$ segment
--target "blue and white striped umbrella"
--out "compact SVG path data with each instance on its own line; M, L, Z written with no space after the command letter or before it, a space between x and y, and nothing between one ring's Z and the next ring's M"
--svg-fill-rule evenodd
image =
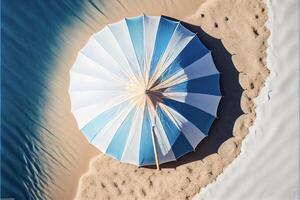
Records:
M208 135L209 130L216 116L218 106L221 96L219 84L219 73L214 64L211 53L198 38L196 34L187 29L179 22L162 17L141 15L137 17L124 19L119 22L107 25L100 32L93 34L80 52L70 72L70 87L69 92L71 99L71 108L80 129L84 134L89 142L105 153L123 162L130 163L140 166L155 164L155 155L151 132L151 127L154 126L155 141L157 141L157 152L160 163L164 163L175 160L187 153L193 151L201 140Z

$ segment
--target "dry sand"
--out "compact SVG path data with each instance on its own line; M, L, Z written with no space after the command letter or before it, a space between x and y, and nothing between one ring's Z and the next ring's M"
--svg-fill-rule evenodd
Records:
M217 0L201 1L197 0L185 1L180 0L166 1L107 1L103 3L88 4L83 19L89 23L84 23L79 19L69 33L67 40L68 44L64 49L64 53L58 64L58 77L53 79L50 89L55 96L49 105L49 111L45 119L47 124L53 124L52 131L58 130L57 151L67 151L71 153L68 157L59 159L57 166L65 166L69 171L69 178L57 171L56 176L58 181L47 189L47 193L54 199L71 199L76 195L76 199L190 199L195 195L205 186L213 181L222 172L224 168L234 160L240 152L241 144L256 116L254 99L259 93L269 72L266 66L266 43L269 33L265 26L267 15L266 5L260 0ZM99 31L107 23L111 23L120 20L125 17L139 15L143 13L150 15L166 15L191 24L199 26L210 35L221 40L225 47L232 56L232 60L239 74L240 85L244 89L240 102L243 113L236 121L232 131L232 137L223 142L215 152L211 152L202 159L194 159L189 162L182 162L182 164L173 164L177 167L165 167L160 172L147 168L140 168L127 164L123 164L104 155L87 143L78 129L74 119L70 112L70 103L68 95L69 76L68 72L75 60L77 53L84 45L92 33ZM52 113L54 107L57 113ZM197 150L191 156L197 155ZM75 168L73 162L78 164ZM210 142L208 138L206 144Z
M259 95L255 100L257 116L253 126L250 127L248 136L243 141L240 155L224 171L215 182L204 188L194 199L201 200L293 200L300 199L299 184L299 85L299 1L295 0L273 0L268 2L268 9L269 7L267 26L271 32L268 42L269 46L267 50L267 65L271 72L265 83L265 87L261 91Z

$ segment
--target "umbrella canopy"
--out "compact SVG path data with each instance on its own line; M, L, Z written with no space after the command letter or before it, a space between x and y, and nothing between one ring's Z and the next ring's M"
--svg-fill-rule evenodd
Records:
M119 22L107 25L100 32L93 34L80 52L70 72L70 87L69 92L71 99L71 108L79 127L90 143L94 145L103 152L123 162L131 163L139 166L155 164L155 153L153 140L157 142L157 152L160 163L172 161L195 149L199 142L207 135L216 115L218 106L221 96L219 85L219 73L214 64L211 53L203 44L195 34L183 26L180 22L171 20L161 16L149 16L143 15L137 17L124 19ZM151 132L154 127L154 139Z

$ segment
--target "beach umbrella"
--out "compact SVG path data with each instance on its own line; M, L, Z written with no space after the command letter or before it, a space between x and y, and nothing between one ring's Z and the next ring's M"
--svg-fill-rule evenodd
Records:
M75 62L70 71L70 85L69 92L71 100L71 108L80 129L90 143L105 153L122 162L130 163L140 166L157 164L159 170L159 164L175 160L187 153L193 151L202 139L207 136L210 128L216 116L218 106L221 96L219 84L219 73L214 64L211 52L207 49L194 32L190 31L178 21L174 21L161 16L150 16L142 15L134 18L126 18L116 23L107 25L99 32L92 35L86 44L80 51Z

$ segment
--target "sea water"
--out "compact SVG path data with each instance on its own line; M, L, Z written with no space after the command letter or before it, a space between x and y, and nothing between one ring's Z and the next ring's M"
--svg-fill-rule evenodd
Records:
M48 152L41 138L42 134L56 135L42 125L40 118L43 116L44 107L47 103L48 82L51 78L51 73L56 70L55 60L60 54L63 47L62 37L64 34L64 28L71 25L74 18L78 18L83 8L83 1L66 0L62 1L40 1L6 0L1 2L1 198L28 199L43 199L47 198L47 194L43 192L49 182L53 178L48 170L44 170L48 161L40 154Z

